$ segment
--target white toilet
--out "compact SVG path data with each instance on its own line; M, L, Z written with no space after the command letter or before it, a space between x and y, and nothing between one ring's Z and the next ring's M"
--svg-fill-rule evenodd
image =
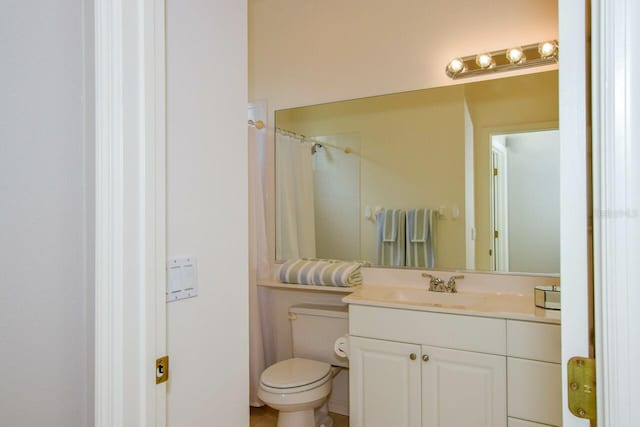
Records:
M288 309L291 322L293 349L293 358L279 362L269 367L262 373L258 397L267 405L279 411L277 427L331 427L333 423L326 408L326 402L332 387L332 380L342 367L348 367L348 360L335 354L333 345L338 338L348 333L348 316L346 307L312 305L295 305Z

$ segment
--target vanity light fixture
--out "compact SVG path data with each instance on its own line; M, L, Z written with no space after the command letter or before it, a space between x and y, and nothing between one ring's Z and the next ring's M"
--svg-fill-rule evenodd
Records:
M540 53L541 58L551 58L557 56L557 43L554 41L547 41L539 44L538 49L539 55Z
M506 49L462 57L455 58L447 64L445 71L450 78L455 79L473 76L489 72L510 71L522 68L552 64L558 62L558 42L554 40L514 47Z
M527 60L521 47L516 47L514 48L507 49L506 54L507 59L508 59L511 64L518 64L522 63Z
M482 69L487 69L495 67L496 64L492 57L493 56L489 53L484 53L476 56L476 60L475 61L478 66Z
M460 58L453 58L455 59L451 60L447 66L447 73L456 74L462 72L466 70L466 67L464 61Z

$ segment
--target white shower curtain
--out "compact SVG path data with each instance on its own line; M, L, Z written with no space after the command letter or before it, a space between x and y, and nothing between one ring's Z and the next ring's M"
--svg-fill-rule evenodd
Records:
M314 183L311 148L309 144L303 143L300 140L284 134L276 133L276 237L277 259L287 259L305 257L315 257L316 251L314 197Z
M256 397L261 373L265 368L265 347L263 341L263 323L261 319L261 293L256 281L270 279L272 274L267 237L264 178L266 161L266 154L268 149L266 129L259 130L250 126L248 135L249 194L249 313L250 345L250 391L249 402L251 406L260 406L264 404Z

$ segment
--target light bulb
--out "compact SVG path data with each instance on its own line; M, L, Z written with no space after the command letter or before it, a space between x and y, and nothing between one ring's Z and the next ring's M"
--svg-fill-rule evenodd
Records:
M507 50L506 52L506 56L508 60L511 64L521 64L526 59L524 54L521 48L519 47L515 47L517 48L512 48Z
M557 46L555 42L553 41L546 41L548 42L543 42L539 44L538 49L538 51L541 57L545 59L550 58L556 55L557 50Z
M485 54L479 54L476 58L476 63L481 69L485 69L490 68L496 64L493 60L491 55L487 53L483 53Z
M457 58L452 59L447 66L447 72L451 75L456 75L465 70L465 65L463 59Z

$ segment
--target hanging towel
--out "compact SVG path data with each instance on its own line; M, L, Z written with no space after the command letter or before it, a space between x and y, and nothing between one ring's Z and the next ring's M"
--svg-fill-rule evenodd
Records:
M428 209L412 209L407 212L407 216L406 239L407 243L406 248L406 266L413 267L435 268L435 225L436 211Z
M331 260L322 260L292 259L284 263L281 267L279 273L280 282L309 285L347 287L358 285L362 283L361 264L358 262L347 262Z
M377 247L378 251L377 258L377 264L384 266L405 266L405 229L406 215L404 211L399 209L390 209L378 212L376 219L377 221Z
M423 243L427 241L429 233L429 215L430 211L427 209L414 209L408 211L407 214L408 229L413 228L412 232L407 240L408 242L413 243L421 242Z
M384 242L396 242L398 235L398 218L400 210L396 209L390 209L379 212L382 213L383 241Z

